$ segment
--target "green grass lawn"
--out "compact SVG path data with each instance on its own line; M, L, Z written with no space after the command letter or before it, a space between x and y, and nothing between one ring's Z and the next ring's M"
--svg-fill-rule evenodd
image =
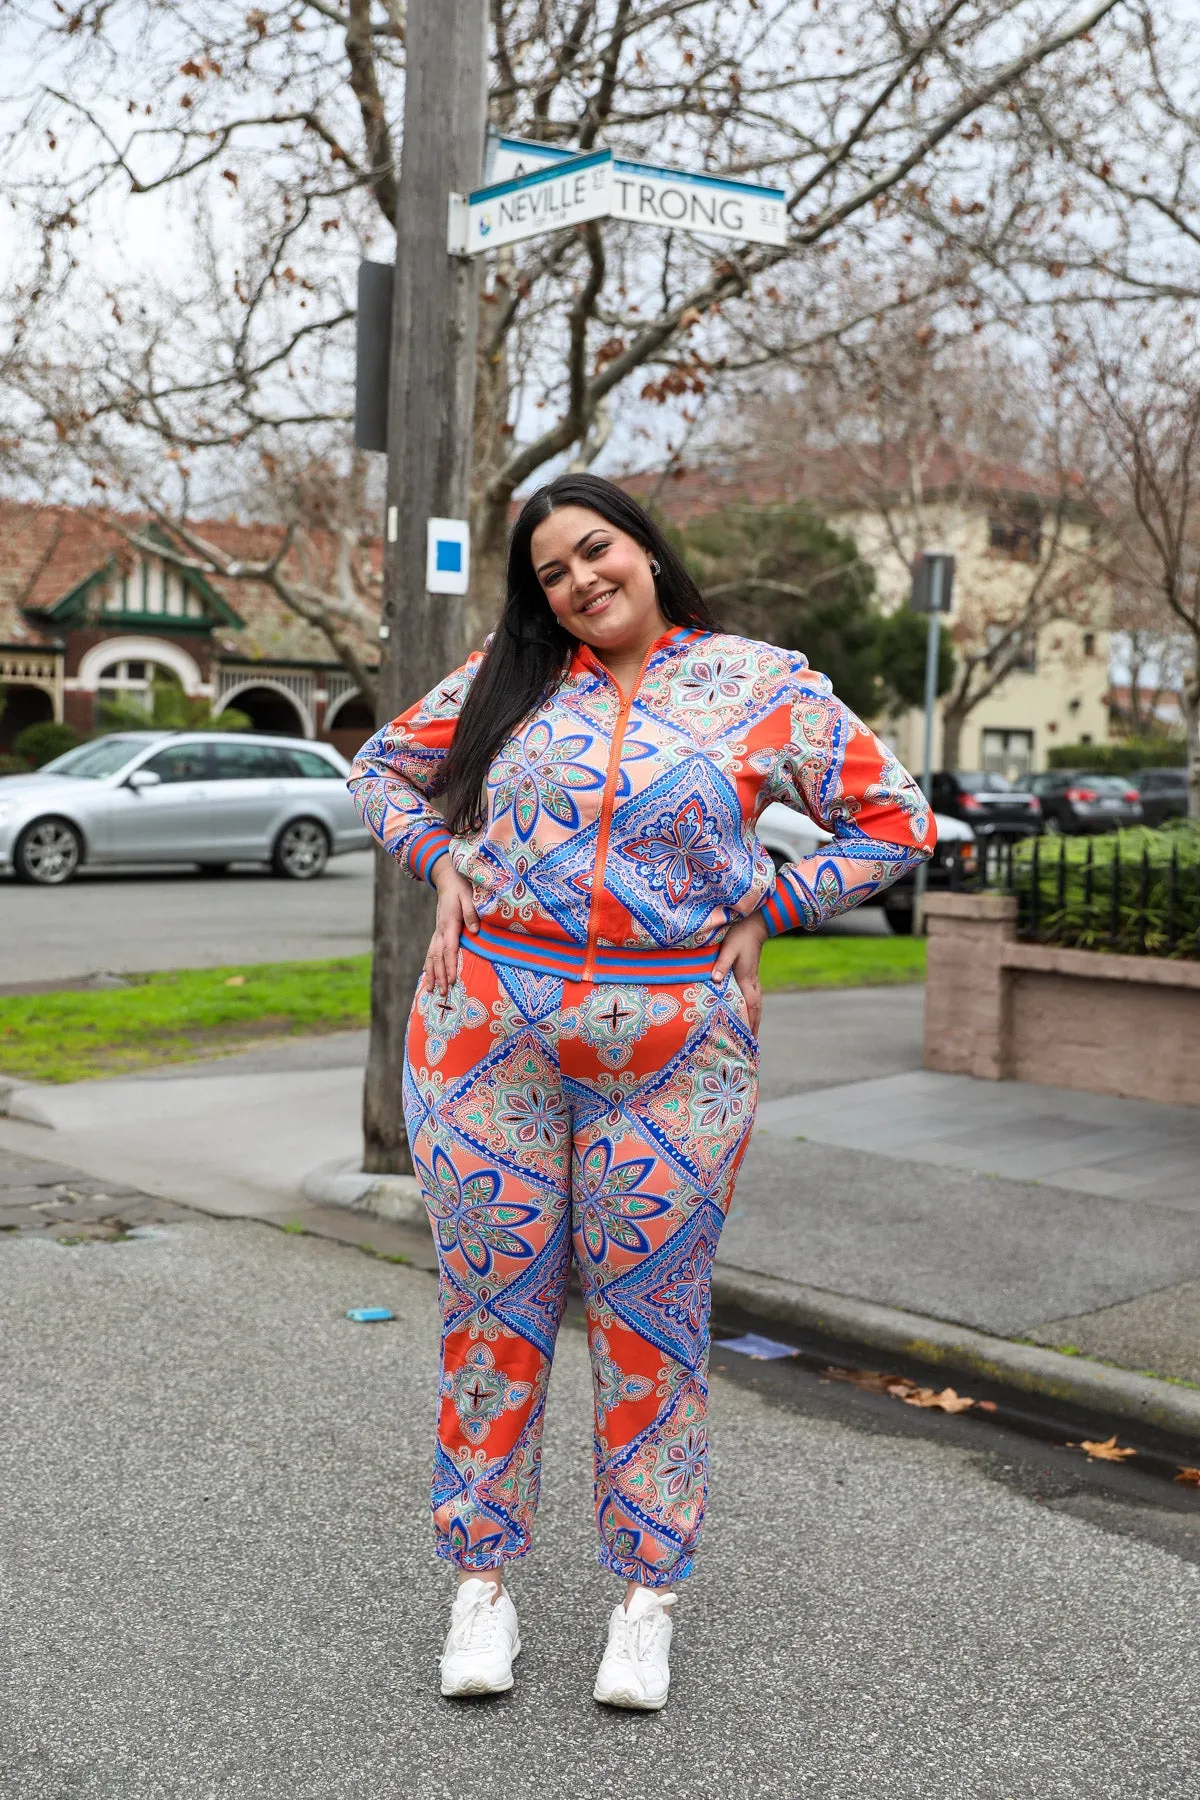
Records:
M769 940L764 947L761 965L762 986L766 992L805 988L857 986L920 982L925 978L926 944L924 938L816 936L798 934Z
M128 987L94 992L68 991L36 995L0 996L0 1074L43 1082L69 1082L224 1054L257 1040L365 1027L369 1016L369 956L337 960L167 972L130 976ZM764 948L761 973L766 991L918 981L924 978L925 942L899 938L794 937L771 940Z
M252 1040L355 1028L369 1022L370 958L366 956L308 963L283 963L129 976L129 987L95 992L65 991L38 995L0 996L0 1073L38 1081L63 1082L135 1071L162 1063L188 1061L240 1048Z

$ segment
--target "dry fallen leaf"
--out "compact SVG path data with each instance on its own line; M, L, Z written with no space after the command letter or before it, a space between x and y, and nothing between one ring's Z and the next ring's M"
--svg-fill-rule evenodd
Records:
M1084 1440L1078 1443L1071 1442L1067 1447L1082 1447L1090 1459L1118 1462L1137 1454L1133 1448L1119 1447L1115 1432L1109 1440L1095 1441Z
M1175 1481L1200 1488L1200 1468L1185 1466L1180 1466L1175 1477Z
M936 1409L952 1414L967 1410L975 1404L972 1398L959 1395L953 1388L947 1387L939 1392L926 1388L919 1388L903 1397L907 1404L925 1408Z
M238 986L245 985L246 977L239 975L226 979L224 984L228 986Z
M885 1393L906 1403L924 1408L941 1410L948 1413L962 1412L977 1404L986 1406L990 1410L995 1410L995 1402L978 1403L948 1387L940 1391L920 1386L907 1378L872 1371L829 1366L822 1371L825 1378L844 1382L868 1391Z
M991 1400L976 1401L975 1403L979 1409L994 1413L997 1409L997 1403Z
M872 1371L829 1366L821 1372L825 1378L840 1381L869 1391L882 1392L887 1391L894 1378Z

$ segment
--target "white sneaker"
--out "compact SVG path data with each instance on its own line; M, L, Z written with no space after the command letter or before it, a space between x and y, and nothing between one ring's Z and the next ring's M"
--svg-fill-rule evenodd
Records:
M611 1616L607 1645L594 1686L594 1700L611 1706L636 1710L661 1710L666 1704L670 1680L668 1660L673 1631L669 1610L676 1602L677 1595L638 1586L627 1609L619 1603Z
M440 1662L442 1696L461 1697L504 1692L513 1686L512 1662L521 1649L516 1609L506 1589L502 1587L496 1597L493 1584L474 1577L459 1585L452 1610L450 1627Z

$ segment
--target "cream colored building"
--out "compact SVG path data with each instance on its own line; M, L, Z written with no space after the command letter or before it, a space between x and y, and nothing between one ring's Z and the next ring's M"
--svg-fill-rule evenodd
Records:
M911 558L919 548L951 552L956 560L952 610L941 626L966 646L981 646L1003 623L1028 611L1034 584L1061 597L1063 616L1041 619L1025 647L1021 662L972 708L964 722L957 761L962 769L990 769L1015 778L1047 767L1049 751L1057 744L1107 743L1109 736L1109 592L1093 561L1092 527L1084 514L1066 520L1054 545L1055 516L1036 496L974 489L968 496L941 495L888 520L879 509L862 506L825 506L831 521L852 536L873 569L886 607L907 604L911 585ZM915 709L875 722L907 767L920 770L923 751L923 713ZM934 739L934 767L944 767L941 704Z
M1110 596L1095 559L1092 518L1084 506L1071 498L1055 543L1059 490L1021 469L968 455L945 443L819 452L782 443L683 471L663 491L657 503L668 517L682 524L725 506L767 506L805 502L850 537L872 567L885 609L908 604L913 557L920 551L948 551L957 558L952 611L942 622L959 649L986 645L988 633L1026 612L1032 590L1061 604L1040 606L1041 622L1023 648L1023 667L1013 669L968 713L962 730L956 766L964 770L986 768L1015 777L1047 768L1049 751L1057 744L1103 743L1109 740ZM921 772L924 714L915 709L872 722L909 768ZM935 736L934 768L945 767L941 703Z

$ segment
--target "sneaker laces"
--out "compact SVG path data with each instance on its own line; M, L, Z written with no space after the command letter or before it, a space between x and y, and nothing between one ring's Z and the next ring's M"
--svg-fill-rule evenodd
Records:
M494 1646L500 1627L496 1602L490 1597L493 1591L489 1584L483 1584L481 1591L464 1602L461 1598L456 1599L452 1612L451 1622L444 1653L489 1651Z
M674 1593L655 1596L654 1600L634 1618L630 1618L624 1606L620 1608L623 1631L622 1652L637 1661L646 1660L652 1651L667 1620L668 1609L676 1603L677 1597Z

